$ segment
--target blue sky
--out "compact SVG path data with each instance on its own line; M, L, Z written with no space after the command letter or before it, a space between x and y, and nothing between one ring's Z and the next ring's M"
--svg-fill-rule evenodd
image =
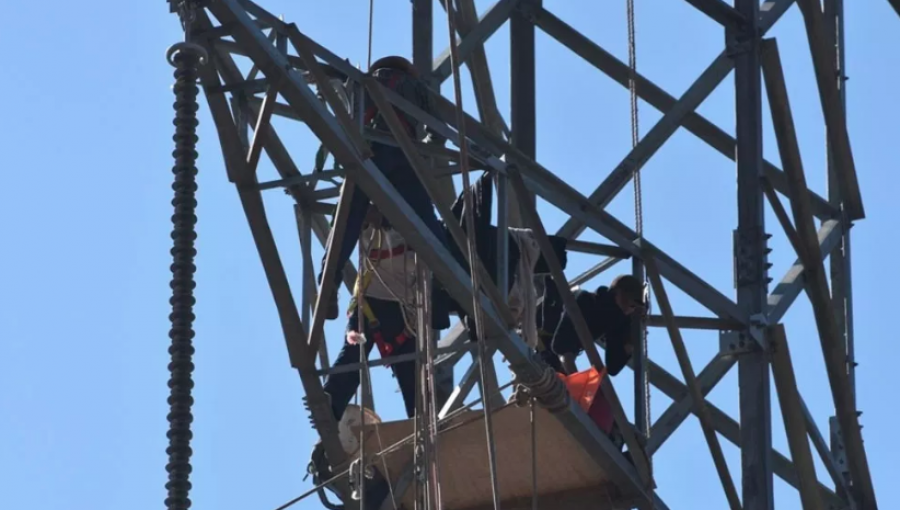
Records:
M0 276L0 491L8 508L103 510L159 508L164 498L167 396L171 132L171 71L164 50L180 38L180 26L163 2L105 2L12 2L6 7L0 29L7 78L0 85L8 118L0 140L7 170L0 196L0 234L5 239ZM273 508L310 487L301 478L315 437L306 420L298 376L290 369L273 302L234 190L227 180L210 116L201 106L198 247L193 499L197 508L236 510ZM900 21L885 1L846 2L849 126L868 217L853 229L859 405L871 470L882 508L890 508L900 495L892 480L898 451L891 432L898 415L888 391L899 351L889 320L898 279L883 256L897 251L892 220L896 218L898 102L892 99L900 71ZM731 231L736 224L734 164L682 129L643 169L646 237L731 296ZM538 31L538 160L587 195L630 149L627 91ZM721 50L722 31L684 2L637 1L638 69L677 97ZM809 185L824 195L824 128L800 11L793 7L771 35L778 37ZM724 508L725 501L696 419L691 418L656 455L656 475L662 496L672 508ZM335 52L365 66L368 2L314 3L272 0L262 4ZM810 306L802 298L785 319L800 388L821 429L826 432L831 400ZM626 59L625 2L581 2L546 1L546 7L623 60ZM409 2L376 2L374 54L410 54ZM266 204L295 292L300 286L300 254L290 200L275 190L266 194ZM504 115L509 114L508 31L504 26L487 45L498 102ZM733 80L730 76L698 110L733 135ZM316 143L305 128L281 122L277 125L301 169L311 167ZM377 411L389 420L402 414L401 398L385 368L375 373ZM684 335L697 372L717 350L717 335L685 331ZM779 280L795 257L771 214L773 277ZM674 374L680 374L664 331L650 331L650 356ZM709 398L737 417L737 376L733 370ZM703 309L668 285L676 314L702 314ZM800 509L797 492L776 480L778 508ZM628 224L634 221L628 189L608 209ZM787 453L777 402L772 402L774 445ZM545 204L540 208L548 230L561 226L565 216ZM632 408L631 379L627 372L616 381L625 407ZM342 324L332 322L326 331L333 356L340 346ZM661 115L642 102L640 119L643 134ZM767 112L766 158L780 161ZM722 439L735 478L740 481L737 449ZM436 52L447 45L445 18L437 18ZM574 255L569 274L575 274L597 260ZM657 418L670 401L654 392L652 410ZM265 160L259 171L263 180L275 172ZM474 99L466 90L466 108L474 112ZM319 508L314 498L295 508Z

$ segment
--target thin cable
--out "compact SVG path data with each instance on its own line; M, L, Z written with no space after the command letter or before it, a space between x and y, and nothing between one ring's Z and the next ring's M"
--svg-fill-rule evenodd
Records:
M431 328L432 318L431 300L427 298L431 296L431 273L424 267L421 273L422 277L422 290L424 323L423 334L425 338L426 357L425 366L427 375L426 380L428 387L427 414L428 440L430 444L431 475L433 482L433 494L435 510L443 510L440 486L440 475L438 451L437 408L434 374L434 347Z
M384 235L384 231L380 229L373 231L373 235L378 237L376 249L378 256L373 264L369 256L361 256L360 259L366 261L366 271L370 271L381 281L385 288L389 290L388 286L378 274L378 267L381 261L381 255L383 247ZM391 481L392 480L385 457L381 456L382 465L387 483L392 504L394 510L398 509L396 499ZM383 441L381 436L379 423L375 420L374 427L378 444L378 448L384 449ZM371 369L367 362L365 369L365 376L368 383L368 387L372 388ZM364 289L369 288L367 284L361 288L360 295L365 296ZM372 406L374 410L374 392L372 392ZM370 253L369 246L363 253ZM363 413L363 425L365 425L365 416ZM359 275L359 278L365 278Z
M538 498L537 475L537 454L536 431L536 424L535 403L534 398L530 398L529 400L531 439L531 443L532 463L531 467L532 473L532 510L538 510Z
M349 467L339 474L334 476L328 480L319 484L306 492L282 505L274 510L284 510L321 490L333 483L340 478L348 474L349 472Z
M371 70L372 60L373 35L374 5L374 0L369 0L369 9L368 32L368 43L367 66L367 71Z
M629 65L629 82L632 146L634 148L639 144L639 107L636 82L637 73L635 19L634 0L627 0L628 47ZM646 321L642 321L641 332L642 352L641 357L643 393L645 413L645 430L640 431L644 437L648 437L651 418L648 352L648 334ZM635 230L639 239L643 239L643 215L641 170L639 166L635 171L634 180ZM647 283L647 275L643 272L645 287Z
M500 510L500 502L496 463L496 459L490 403L486 365L487 350L485 346L483 312L478 297L481 291L476 266L478 258L474 236L474 206L470 184L468 162L468 146L466 134L466 119L464 114L461 85L459 57L456 42L456 31L451 0L445 0L448 24L451 67L454 89L457 128L460 142L460 155L459 162L463 183L463 192L466 215L467 245L473 304L477 334L474 340L478 345L479 355L479 367L482 384L483 403L494 510Z
M363 302L364 298L364 290L363 286L364 274L359 274L356 292L357 322L357 329L361 332L359 345L360 359L360 384L357 389L360 395L360 411L361 421L359 447L359 471L358 476L359 508L365 509L365 474L366 470L365 459L365 422L367 405L366 398L368 366L367 346L368 340L365 336L365 319ZM368 255L372 239L364 245L362 237L360 241L359 260L358 268L365 268L364 262Z
M470 410L483 401L479 398L463 407L456 410L450 413L438 422L439 427L451 421L465 412ZM412 434L400 440L376 454L377 455L387 455L403 447L415 439L415 434ZM444 433L469 423L475 420L468 420L458 423L454 423L453 425L439 431L440 433ZM499 387L497 391L492 394L492 397L496 395L501 395L502 391L508 388L514 384L512 381ZM505 405L497 410L507 407Z
M629 79L631 135L633 149L639 142L638 98L636 88L636 74L637 76L635 25L634 0L626 0L627 4L628 39ZM640 166L635 171L633 180L634 190L635 218L635 232L640 239L643 235L643 219L641 173Z

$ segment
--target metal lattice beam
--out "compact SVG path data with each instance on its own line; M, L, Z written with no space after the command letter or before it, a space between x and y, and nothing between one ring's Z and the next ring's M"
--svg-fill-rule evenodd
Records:
M650 316L648 325L667 328L679 346L679 328L715 329L740 338L743 348L723 352L695 377L685 351L679 360L690 376L686 385L650 361L650 382L674 400L653 427L646 449L652 456L694 411L708 429L741 447L744 509L773 508L772 477L776 474L801 491L805 506L870 510L877 508L855 409L849 250L849 221L864 217L845 121L842 0L826 0L824 11L812 0L800 0L828 132L830 175L828 201L808 189L800 162L775 46L761 38L793 4L793 0L736 0L734 8L720 0L685 0L725 28L727 47L678 100L643 76L637 75L637 94L664 115L589 197L583 195L536 161L534 32L537 27L626 87L629 67L532 0L500 0L478 19L473 0L460 0L453 11L459 32L458 53L471 71L481 122L465 115L467 140L458 139L454 104L436 94L437 113L428 115L393 93L371 82L344 60L249 0L220 0L205 6L219 24L215 26L203 10L198 37L208 47L214 62L201 71L201 80L220 140L229 180L235 183L279 313L291 363L299 369L315 426L334 465L345 465L331 412L317 375L327 372L327 353L320 350L322 313L311 313L316 294L310 248L313 233L321 243L339 233L344 208L319 201L337 197L339 188L315 190L318 179L345 178L364 191L417 251L452 296L472 313L472 289L465 271L435 239L370 159L367 141L402 146L424 183L460 171L448 163L460 154L365 129L346 112L330 87L318 87L326 102L320 101L309 87L336 78L371 87L383 108L388 102L442 134L458 147L467 143L472 166L493 172L498 182L498 224L502 233L520 208L506 178L521 173L520 191L539 196L571 217L559 233L573 240L588 227L608 239L614 246L573 241L572 250L612 257L570 281L579 285L625 258L652 258L654 286L661 290L665 278L718 317L675 317L667 301L661 316ZM737 299L727 297L603 209L680 126L685 128L737 163L739 224L736 233ZM805 289L813 304L851 474L847 483L800 395L785 388L796 387L783 335L768 336ZM622 492L620 504L666 506L575 404L556 417L599 463ZM295 201L305 280L299 314L268 224L260 192L283 187ZM304 121L334 156L342 169L302 176L269 120L274 115ZM533 379L541 373L521 339L508 331L509 318L500 292L488 286L489 294L478 293L489 337L521 380ZM484 42L509 19L513 52L512 133L497 111ZM427 0L413 0L414 64L438 84L450 76L449 53L433 59L433 5ZM767 290L765 225L761 211L767 198L799 258L770 295ZM736 72L737 134L733 138L695 111L732 70ZM738 423L704 398L736 362L740 367L741 415ZM765 73L784 172L761 157L761 65ZM775 359L776 389L781 396L793 462L771 448L769 360ZM465 355L463 329L458 326L441 343L440 367L449 369ZM816 480L806 436L811 438L837 488L837 495ZM476 382L475 371L470 369L442 411L456 409ZM273 163L281 179L259 184L254 171L264 153ZM254 66L246 77L238 71L231 54L249 56ZM499 271L506 274L506 235L502 236ZM832 289L825 280L824 261L831 255ZM789 199L793 225L776 192ZM345 286L356 278L351 265L345 269ZM336 216L334 233L322 211ZM252 141L245 133L247 124L254 128ZM823 222L816 233L813 216Z

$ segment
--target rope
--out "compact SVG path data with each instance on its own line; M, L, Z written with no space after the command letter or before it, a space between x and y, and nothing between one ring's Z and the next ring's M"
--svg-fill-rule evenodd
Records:
M460 144L459 164L463 182L465 210L470 212L466 216L467 246L476 328L479 335L483 336L485 331L484 326L483 311L477 298L481 290L476 269L477 254L474 236L474 206L470 184L468 162L468 146L466 134L466 119L464 113L461 87L460 64L456 40L456 30L451 0L444 0L447 16L450 46L451 71L453 80L456 118ZM487 351L484 339L473 338L479 349L479 368L482 384L483 404L494 510L500 510L500 501L491 413L491 406L488 396L486 363Z
M435 392L434 369L434 347L431 336L431 297L430 275L425 267L419 268L419 257L416 256L417 276L421 283L421 311L422 315L421 328L424 341L426 361L424 367L426 374L427 394L425 402L427 411L426 415L427 439L429 448L428 457L431 463L431 475L433 482L431 495L434 499L434 509L443 510L440 486L440 475L438 454L437 405Z
M374 8L374 0L370 0L369 3L368 35L368 41L367 64L367 70L370 70L372 63L373 32Z
M360 432L359 475L359 494L360 508L365 508L365 482L367 467L365 463L365 412L368 403L374 409L374 402L366 402L367 388L372 388L371 371L368 361L365 344L368 340L362 334L360 348L360 386L357 393L362 393L361 406L362 427ZM383 231L374 229L372 235L365 245L360 238L359 268L368 268L376 276L383 240ZM356 302L357 310L357 329L363 330L366 319L364 312L365 291L368 286L364 272L360 272L358 279ZM393 508L397 510L397 504L386 459L382 456L381 461ZM378 236L377 249L380 255L373 265L369 258L370 249L376 235ZM381 437L379 424L375 421L374 428L379 448L383 448L383 442ZM370 397L374 400L374 394Z
M627 0L627 6L629 77L631 131L632 145L633 149L639 144L639 121L638 98L636 87L636 80L637 72L634 0ZM642 321L641 330L642 353L641 366L643 367L642 382L644 389L644 405L646 416L645 425L647 429L641 431L645 437L649 435L649 428L651 411L650 404L650 388L648 372L648 334L646 321ZM643 239L643 214L641 170L639 166L635 172L634 181L635 231L639 239ZM646 274L644 274L644 282L646 287L647 281Z
M175 68L174 137L175 142L173 174L174 206L171 254L173 258L170 303L172 307L169 352L171 360L168 366L170 373L168 384L170 391L169 402L168 461L166 468L168 474L166 506L169 510L186 510L191 507L190 492L192 422L193 354L194 289L196 222L196 161L198 93L198 68L207 61L207 53L202 47L190 42L190 30L194 18L193 5L181 3L180 12L185 31L185 41L174 45L168 49L167 60Z
M356 492L358 496L359 506L362 509L366 508L365 503L365 475L366 471L365 458L365 410L367 409L366 394L368 370L367 341L364 334L365 317L363 308L364 294L361 281L359 281L358 292L356 301L357 311L357 328L360 334L359 338L360 368L360 384L356 390L360 396L360 407L362 424L360 428L359 453L358 463L360 467L358 475L358 484ZM358 267L363 268L372 241L363 245L362 239L360 239L359 262ZM364 275L360 274L357 280L362 280Z
M636 76L637 72L636 57L635 26L634 0L627 0L628 40L629 80L630 103L631 135L633 148L637 146L639 142L638 98L636 90ZM635 172L634 178L635 226L637 235L642 238L643 232L643 222L641 176L640 167Z
M531 447L532 459L531 471L532 479L532 510L538 510L537 464L536 424L536 418L534 404L534 399L529 399L530 417Z

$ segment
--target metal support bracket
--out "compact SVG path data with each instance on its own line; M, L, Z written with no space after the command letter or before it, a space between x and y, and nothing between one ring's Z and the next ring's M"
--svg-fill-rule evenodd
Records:
M542 7L542 0L520 0L515 9L524 19L532 23L536 23L536 18L537 10Z
M769 346L765 330L769 327L767 316L764 314L755 314L749 317L750 326L748 332L751 338L756 341L759 347L765 352L769 352Z
M829 422L831 449L831 453L840 474L849 482L850 476L849 467L843 437L837 417L833 416L829 418Z
M734 356L756 352L769 352L769 345L765 333L768 323L766 317L762 314L757 314L750 317L750 327L742 330L720 331L720 353L723 355Z
M734 279L735 289L750 285L755 285L763 282L768 283L768 270L770 266L767 261L767 254L771 251L766 246L768 240L771 236L765 233L762 228L734 229ZM764 246L762 257L756 256L753 252L755 246Z
M749 331L745 329L746 330L720 331L719 335L720 349L721 354L727 356L735 356L744 354L748 354L754 351L754 344L755 340L750 336Z

